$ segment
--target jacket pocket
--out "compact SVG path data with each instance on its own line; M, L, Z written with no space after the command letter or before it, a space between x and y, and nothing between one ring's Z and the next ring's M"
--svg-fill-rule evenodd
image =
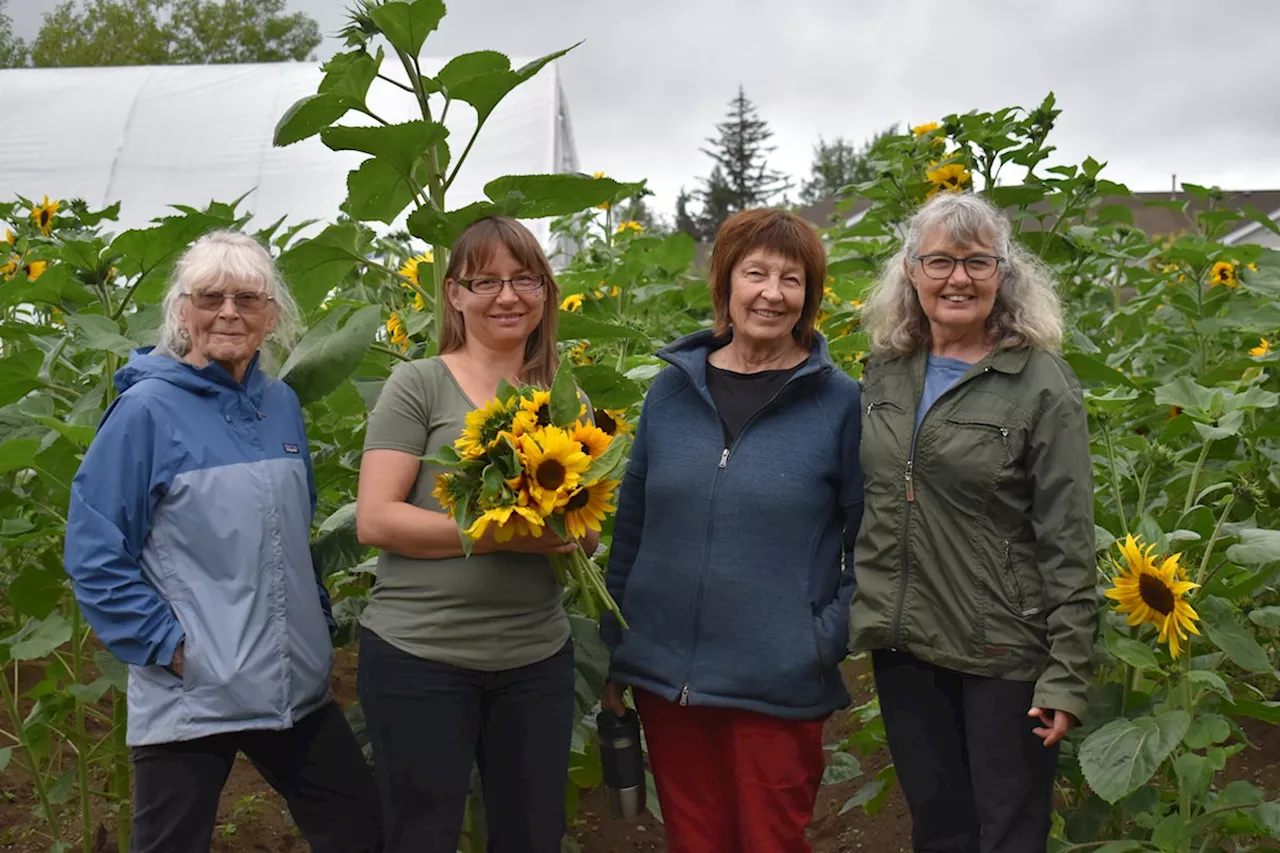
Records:
M945 482L963 486L967 490L973 489L973 497L988 494L1010 459L1011 431L1000 416L965 412L948 416L931 428L927 428L930 451L930 464L934 478L942 477ZM981 511L981 504L973 504L974 511ZM927 439L922 434L921 445Z

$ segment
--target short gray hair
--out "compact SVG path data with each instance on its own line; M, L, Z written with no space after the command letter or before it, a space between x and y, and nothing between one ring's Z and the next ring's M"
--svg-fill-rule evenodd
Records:
M983 196L969 193L943 192L929 200L908 220L903 247L887 262L864 303L863 325L870 337L872 351L882 356L908 355L930 345L929 325L906 269L925 236L936 227L945 227L954 241L963 245L989 244L1004 260L999 288L987 327L997 338L997 348L1030 347L1054 351L1061 349L1063 320L1051 270L1039 258L1012 240L1010 223L1006 215Z
M233 230L216 230L203 235L178 259L162 303L163 318L159 336L159 348L181 358L189 352L190 341L183 328L181 316L181 299L198 286L219 286L229 281L258 283L273 300L278 312L273 336L278 348L283 352L296 340L300 323L300 313L296 303L286 287L270 254L262 244L249 235ZM275 355L264 350L263 355L266 368L275 360Z

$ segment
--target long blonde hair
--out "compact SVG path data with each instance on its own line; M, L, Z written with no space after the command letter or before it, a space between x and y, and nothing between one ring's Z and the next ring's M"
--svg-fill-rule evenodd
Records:
M549 387L554 379L559 362L557 348L558 289L549 262L535 236L522 224L512 218L496 216L479 220L466 228L455 243L445 274L446 281L463 279L489 262L499 244L504 245L518 263L531 272L543 274L544 301L541 321L527 339L522 379L530 384ZM463 348L466 337L464 317L446 298L439 308L443 313L443 327L438 350L441 355Z
M962 245L988 244L1004 259L999 287L987 327L998 349L1026 346L1053 351L1060 350L1063 333L1063 318L1051 271L1044 262L1012 240L1010 224L1005 214L981 195L942 192L924 204L909 221L903 247L889 259L867 297L863 311L863 328L868 332L873 353L888 357L908 355L930 345L929 324L906 269L925 236L936 227L945 227L954 241Z

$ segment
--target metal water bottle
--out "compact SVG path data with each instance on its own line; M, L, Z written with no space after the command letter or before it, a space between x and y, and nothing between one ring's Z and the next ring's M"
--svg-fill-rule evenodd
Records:
M644 811L646 802L646 783L641 744L639 719L634 710L629 707L621 718L606 707L597 716L597 726L604 782L608 792L611 812L615 817L634 818Z

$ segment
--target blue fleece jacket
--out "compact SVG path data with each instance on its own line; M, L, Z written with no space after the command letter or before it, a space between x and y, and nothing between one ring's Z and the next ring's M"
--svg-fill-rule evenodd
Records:
M846 654L849 603L854 587L853 550L863 505L859 460L860 394L857 383L834 366L819 335L808 358L771 402L749 420L731 447L724 447L724 430L706 383L707 354L728 341L705 331L681 338L658 354L671 364L656 377L646 399L618 505L606 583L631 628L626 632L606 614L601 633L612 651L611 678L686 704L745 708L788 719L816 719L850 703L837 666Z

